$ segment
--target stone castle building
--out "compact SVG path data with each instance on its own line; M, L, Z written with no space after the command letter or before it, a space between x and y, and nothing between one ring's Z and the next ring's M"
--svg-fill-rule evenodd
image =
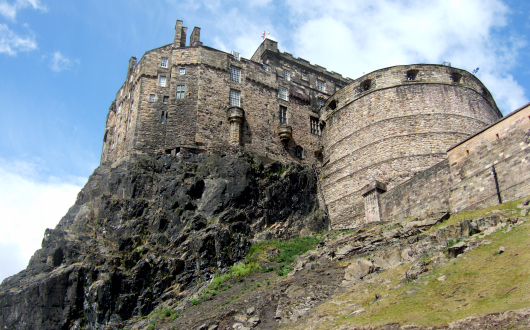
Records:
M205 46L200 42L200 28L194 27L187 45L187 30L178 19L173 43L147 52L139 61L134 57L130 59L126 79L110 108L107 118L101 162L115 162L133 153L168 153L182 155L240 148L248 150L263 159L314 165L320 170L321 187L333 228L346 228L372 218L369 203L379 212L379 200L376 195L395 187L448 158L447 150L503 117L488 90L475 76L466 71L443 65L420 64L397 66L378 70L354 80L279 50L277 41L267 36L250 59L241 58L237 52L228 53Z

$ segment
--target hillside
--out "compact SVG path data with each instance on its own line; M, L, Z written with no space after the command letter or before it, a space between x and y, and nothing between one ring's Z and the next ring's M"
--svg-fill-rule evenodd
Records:
M530 327L530 248L529 197L475 212L462 212L454 215L440 214L424 219L408 219L401 223L378 224L349 231L335 231L323 232L309 238L291 240L289 244L270 241L257 243L239 268L233 268L232 277L220 275L222 285L215 281L203 284L201 289L186 299L162 306L148 317L129 322L132 329L295 329L523 329ZM249 269L250 275L240 275L243 268ZM294 255L306 249L310 250L294 259Z

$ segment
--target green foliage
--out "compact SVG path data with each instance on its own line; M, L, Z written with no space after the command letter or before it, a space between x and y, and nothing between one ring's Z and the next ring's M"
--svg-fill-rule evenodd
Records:
M457 239L450 239L447 241L448 247L451 247L462 241L460 238L455 238Z
M292 263L297 256L303 254L309 250L314 249L321 240L319 237L307 236L308 237L294 238L285 242L280 242L276 240L272 240L259 242L253 245L249 250L248 256L245 260L252 261L256 261L261 256L271 250L277 249L281 252L275 257L267 257L268 261L273 261L279 263Z
M276 271L277 275L280 276L284 276L291 272L293 269L291 266L282 264L280 265L279 265Z
M190 299L190 302L191 306L195 306L200 304L200 300L194 297Z
M234 282L252 274L262 271L261 267L258 263L254 262L249 262L241 264L232 266L228 273L216 276L204 291L205 294L216 295L220 291L224 291L231 287L231 283L229 282Z

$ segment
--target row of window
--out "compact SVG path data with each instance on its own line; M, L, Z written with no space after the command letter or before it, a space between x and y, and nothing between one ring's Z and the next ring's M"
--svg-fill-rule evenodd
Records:
M230 80L239 83L241 82L241 68L235 67L231 67L230 70ZM326 90L325 86L325 82L320 80L317 80L317 89L318 91L325 92ZM284 80L289 81L291 80L291 72L287 70L283 71L284 76ZM285 89L280 94L282 99L287 100L286 88L280 87L280 89ZM307 74L306 77L307 79Z

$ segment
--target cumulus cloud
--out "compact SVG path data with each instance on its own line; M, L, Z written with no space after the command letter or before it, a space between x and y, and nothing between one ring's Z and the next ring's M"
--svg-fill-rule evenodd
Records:
M32 163L24 161L9 161L0 158L0 214L1 212L0 223L2 229L0 233L0 246L2 253L0 253L0 281L4 278L14 274L24 268L35 251L40 248L45 228L53 228L66 213L69 207L73 205L77 194L87 178L71 178L63 179L50 177L42 179L38 169L43 165L36 162Z
M4 53L9 55L14 56L19 52L31 51L37 49L37 43L33 34L31 34L28 36L21 36L15 32L11 30L8 26L4 24L0 24L0 53Z
M50 60L49 67L55 72L61 72L63 71L75 69L80 63L80 61L76 59L71 59L65 56L61 53L62 52L57 51L52 54L50 58Z
M10 20L14 21L19 10L27 8L31 8L35 10L47 11L47 8L41 4L40 0L17 0L13 2L9 2L2 0L0 3L0 15L1 15Z
M344 1L336 0L318 1L288 0L290 22L293 27L291 44L295 55L302 56L328 68L354 78L377 69L395 65L413 63L441 63L448 60L454 66L470 71L480 66L479 76L490 89L502 110L506 113L523 104L526 100L523 89L506 71L513 68L515 63L519 60L519 51L525 44L524 40L515 36L508 38L502 36L497 31L506 25L509 9L499 0L472 0L466 1L448 0L435 0L427 2L418 0L400 0ZM496 89L500 84L504 87Z

